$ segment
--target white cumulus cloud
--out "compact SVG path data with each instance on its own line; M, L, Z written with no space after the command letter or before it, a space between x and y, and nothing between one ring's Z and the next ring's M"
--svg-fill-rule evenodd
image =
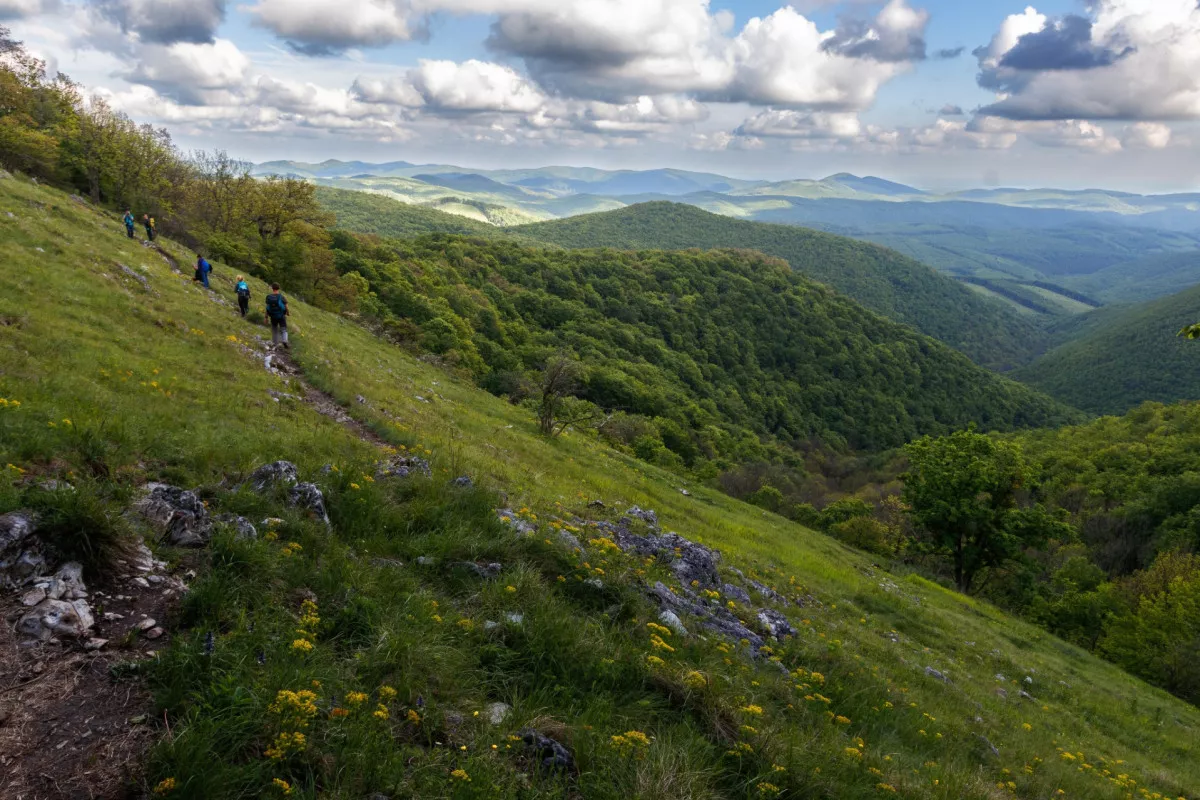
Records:
M1029 120L1070 120L1074 119L1152 121L1200 119L1200 7L1195 0L1090 0L1085 15L1070 15L1054 20L1030 7L1022 14L1009 16L990 45L975 52L980 64L980 85L1000 91L999 100L984 110L989 114Z

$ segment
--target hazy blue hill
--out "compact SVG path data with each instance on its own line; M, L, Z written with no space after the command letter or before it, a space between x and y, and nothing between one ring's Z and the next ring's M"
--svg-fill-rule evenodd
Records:
M799 227L739 221L678 203L647 203L615 211L517 227L520 235L568 247L609 247L627 249L738 248L755 250L785 259L799 273L827 284L893 320L903 322L964 352L981 365L1002 369L1022 363L1040 350L1042 335L1035 325L1003 305L983 298L929 267L885 248Z
M448 173L422 174L412 176L414 180L418 180L430 184L465 192L490 193L514 198L519 201L526 201L538 198L536 194L523 188L499 182L482 175L470 173Z
M1200 287L1194 287L1174 295L1124 309L1105 309L1086 315L1055 332L1057 337L1071 339L1028 366L1013 373L1015 377L1067 403L1094 413L1113 414L1123 413L1147 400L1170 402L1200 398L1200 342L1190 342L1176 337L1179 329L1200 319Z
M885 196L915 196L926 195L927 193L916 188L872 176L861 177L846 173L840 173L823 179L827 182L835 182L852 189L865 193L872 193Z
M1165 296L1200 283L1200 249L1148 256L1134 261L1123 261L1087 276L1078 277L1074 283L1080 290L1091 293L1107 302L1118 303L1139 302Z

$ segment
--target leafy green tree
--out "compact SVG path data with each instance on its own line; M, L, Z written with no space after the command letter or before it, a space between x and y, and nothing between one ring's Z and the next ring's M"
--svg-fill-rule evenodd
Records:
M1040 508L1024 507L1022 501L1032 482L1032 471L1017 445L967 430L941 438L925 437L904 447L912 467L904 476L903 496L915 523L918 546L924 551L951 559L955 584L962 593L971 594L982 571L1019 558L1026 548L1044 543L1060 524Z
M1113 619L1107 627L1107 633L1101 647L1106 655L1126 670L1193 702L1200 701L1200 570L1174 577L1162 590L1141 597L1134 611Z
M772 512L778 512L783 505L784 501L784 496L780 490L773 486L765 485L755 492L746 498L746 502L760 507Z

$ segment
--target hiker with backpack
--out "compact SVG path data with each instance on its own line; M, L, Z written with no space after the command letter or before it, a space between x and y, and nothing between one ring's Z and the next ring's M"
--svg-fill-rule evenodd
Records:
M198 255L195 273L194 280L201 283L206 288L210 288L209 279L209 275L212 271L212 267L203 256Z
M242 317L245 318L248 311L251 294L249 286L242 275L238 275L235 287L239 309Z
M267 297L265 303L266 319L272 330L272 340L273 346L282 343L284 348L291 349L288 340L287 318L289 314L286 298L281 294L279 283L271 283L271 293Z
M128 238L133 239L134 235L135 218L134 217L131 209L126 211L123 219L126 229Z
M148 241L153 242L155 238L155 220L147 214L144 214L143 219L143 223L146 233Z

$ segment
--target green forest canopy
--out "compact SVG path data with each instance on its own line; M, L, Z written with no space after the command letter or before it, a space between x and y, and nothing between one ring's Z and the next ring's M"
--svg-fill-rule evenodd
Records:
M587 365L580 398L640 418L625 437L630 446L647 434L688 463L710 458L741 461L763 457L759 437L787 444L816 439L866 450L893 447L925 433L942 433L974 422L991 431L1054 424L1079 418L1073 412L1020 385L990 373L944 345L864 309L855 302L790 270L785 262L749 252L558 250L442 235L374 244L340 232L335 239L338 270L363 276L375 296L370 312L387 319L393 333L470 370L495 393L509 394L559 350L568 351Z
M567 247L672 248L740 248L756 250L785 260L801 275L826 284L877 313L910 326L961 351L983 366L1003 370L1027 361L1038 348L1041 334L1034 324L1003 305L981 298L959 283L925 265L883 247L795 226L741 221L681 204L654 202L598 214L592 214L513 228L520 235Z

